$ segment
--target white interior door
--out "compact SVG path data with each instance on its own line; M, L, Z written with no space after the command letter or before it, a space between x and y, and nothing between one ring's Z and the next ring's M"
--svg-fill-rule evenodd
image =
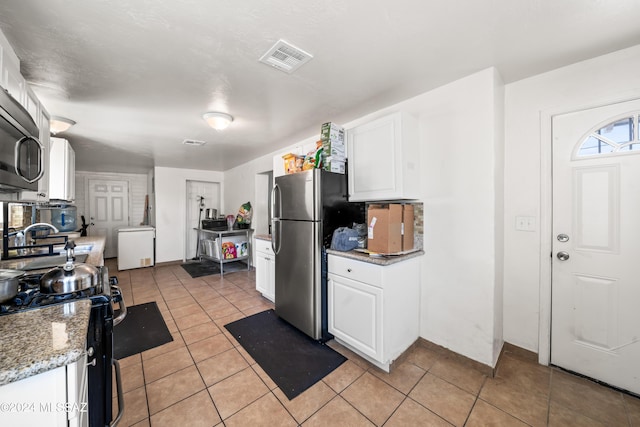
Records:
M90 220L90 225L88 229L88 235L93 236L106 236L104 258L112 258L117 256L117 228L129 225L129 193L127 181L98 180L89 180Z
M640 99L558 116L553 118L553 210L551 363L635 393L640 393L640 222L640 142L638 138L638 115L640 111Z
M219 215L222 215L220 204L220 187L219 183L199 181L187 181L187 189L186 214L187 222L185 231L186 235L185 244L186 244L185 253L185 259L189 260L196 256L197 242L197 232L193 229L199 227L199 220L205 219L205 210L209 208L216 209Z

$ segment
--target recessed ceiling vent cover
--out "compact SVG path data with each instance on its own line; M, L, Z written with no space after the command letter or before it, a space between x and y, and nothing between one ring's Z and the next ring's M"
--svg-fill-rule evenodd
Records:
M182 144L190 146L202 146L206 144L206 142L197 140L186 139L182 141Z
M266 64L288 73L291 73L313 58L314 56L288 43L283 40L279 40L261 57L259 61Z

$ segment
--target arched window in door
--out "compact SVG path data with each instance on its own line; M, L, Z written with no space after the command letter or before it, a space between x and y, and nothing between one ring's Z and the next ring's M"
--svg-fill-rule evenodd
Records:
M609 122L604 126L598 125L585 136L574 154L574 157L582 158L612 154L622 154L630 152L640 152L640 141L638 131L638 114L632 114L614 120Z

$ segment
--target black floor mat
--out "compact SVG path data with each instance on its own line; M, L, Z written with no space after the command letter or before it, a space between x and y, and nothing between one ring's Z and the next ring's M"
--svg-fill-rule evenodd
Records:
M142 304L127 307L127 314L124 320L114 328L114 335L113 339L114 351L114 357L117 359L122 359L167 343L173 341L173 339L155 302L150 302Z
M195 261L184 263L181 265L183 269L189 273L192 278L195 278L209 275L220 274L219 263L209 260L204 260L200 261ZM240 271L247 271L247 264L241 260L236 262L226 263L223 265L224 274Z
M314 340L278 317L273 310L268 310L225 325L225 327L278 386L287 397L291 400L331 372L344 362L346 358L329 347Z

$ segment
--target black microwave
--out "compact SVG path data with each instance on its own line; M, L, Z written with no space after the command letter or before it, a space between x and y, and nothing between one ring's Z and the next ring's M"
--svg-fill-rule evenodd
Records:
M44 173L44 149L38 138L38 127L27 111L9 94L0 88L0 192L16 192L20 190L37 191L38 187L38 182Z

